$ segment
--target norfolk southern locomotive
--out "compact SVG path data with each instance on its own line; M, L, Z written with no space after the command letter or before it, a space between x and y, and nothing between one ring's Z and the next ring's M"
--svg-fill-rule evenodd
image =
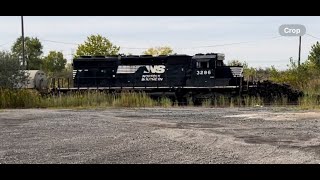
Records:
M73 89L79 90L96 89L112 92L121 92L125 90L134 91L143 91L154 97L166 96L181 102L186 102L188 98L192 98L195 103L204 100L202 99L214 98L221 95L236 96L246 94L267 96L271 94L269 88L265 83L259 86L251 83L244 82L243 77L243 66L226 66L223 62L225 58L224 54L218 53L211 53L209 54L197 54L193 56L185 55L152 56L148 55L134 56L112 56L108 57L100 56L82 56L73 60L73 79L74 85ZM289 87L285 87L279 93L273 92L274 95L282 94L285 90L291 93L296 93L293 91L288 91Z

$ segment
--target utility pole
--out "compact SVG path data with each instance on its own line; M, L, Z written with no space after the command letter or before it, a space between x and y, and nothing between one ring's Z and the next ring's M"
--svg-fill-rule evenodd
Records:
M298 66L300 66L300 62L301 52L301 36L299 36L299 51L298 62Z
M24 36L24 29L23 16L21 16L21 21L22 35L22 55L23 65L24 69L27 69L25 65L26 65L25 62L25 49L24 51L25 44L24 39L25 41Z
M298 24L284 24L279 27L279 34L282 36L299 36L299 47L298 62L298 66L300 66L301 58L301 39L304 34L306 34L306 27L304 25Z

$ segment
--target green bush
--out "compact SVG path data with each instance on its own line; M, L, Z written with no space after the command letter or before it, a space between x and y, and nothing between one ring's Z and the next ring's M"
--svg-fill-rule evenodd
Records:
M162 97L159 102L159 106L167 108L172 106L173 104L173 103L170 99L166 97Z

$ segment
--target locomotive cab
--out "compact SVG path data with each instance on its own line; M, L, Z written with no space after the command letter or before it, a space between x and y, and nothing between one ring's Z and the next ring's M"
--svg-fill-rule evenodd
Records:
M230 74L223 74L223 76L221 76L221 70L225 67L223 62L224 58L224 54L218 53L212 53L208 54L196 54L196 55L192 57L192 65L191 63L192 70L190 78L187 83L191 86L202 87L210 87L228 85L229 83L228 79L224 79L227 78L231 78Z

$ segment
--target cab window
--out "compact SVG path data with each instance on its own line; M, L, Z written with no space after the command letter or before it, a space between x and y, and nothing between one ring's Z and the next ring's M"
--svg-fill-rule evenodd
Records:
M218 61L220 60L216 61L216 65L217 67L222 66L222 61Z
M205 68L209 68L209 61L197 61L196 64L196 68L200 69Z

